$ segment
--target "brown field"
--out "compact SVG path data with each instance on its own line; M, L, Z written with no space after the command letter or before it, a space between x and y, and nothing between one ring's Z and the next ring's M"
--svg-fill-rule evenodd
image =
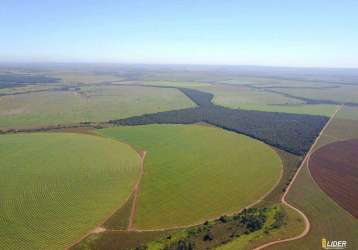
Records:
M303 249L312 250L320 249L322 236L328 239L342 239L347 240L350 249L358 249L358 220L347 211L324 192L313 178L310 170L306 163L304 167L298 176L289 193L287 198L289 202L293 204L304 212L309 219L311 226L309 234L305 237L301 239L270 247L267 249L284 250L288 249L299 250ZM324 132L313 150L316 151L331 143L350 140L354 139L358 139L358 120L342 119L340 115L340 111ZM355 110L354 116L358 114L358 107ZM308 165L310 165L314 152Z
M358 158L358 139L355 140L341 141L329 144L321 148L314 153L312 157L309 165L311 173L314 179L323 191L326 193L341 206L351 213L354 217L358 218L358 164L357 166Z

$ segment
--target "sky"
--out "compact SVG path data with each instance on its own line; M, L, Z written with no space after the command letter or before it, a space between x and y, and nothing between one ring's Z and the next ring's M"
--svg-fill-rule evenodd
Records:
M237 0L145 0L60 0L1 0L0 9L0 62L82 62L178 64L268 65L273 66L330 67L341 67L358 68L358 0L290 0L284 1L262 0L241 1Z

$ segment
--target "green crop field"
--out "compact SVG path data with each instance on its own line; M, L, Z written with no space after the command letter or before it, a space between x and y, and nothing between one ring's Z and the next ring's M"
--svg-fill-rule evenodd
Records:
M239 76L235 77L232 77L232 79L217 81L221 83L226 83L236 85L253 85L263 87L268 87L272 86L279 87L296 87L300 88L309 87L315 86L313 87L325 87L334 85L335 84L331 84L326 79L326 81L321 79L320 81L312 81L312 79L305 79L297 80L288 78L286 79L274 77L258 76Z
M29 133L25 134L0 135L0 198L0 249L63 249L92 229L114 210L122 205L129 196L135 182L139 175L140 160L136 152L127 145L114 140L89 135L66 133Z
M358 119L358 107L343 106L339 113L338 112L336 117L337 119L346 120L357 121Z
M107 82L118 81L122 80L123 78L119 76L111 74L98 74L90 72L82 71L66 71L62 72L56 71L53 72L49 71L51 72L46 72L47 75L61 79L61 82L70 84L77 83L90 84Z
M293 185L291 190L288 195L288 201L292 203L303 211L308 217L311 224L311 228L309 234L302 239L285 244L273 246L271 249L319 249L323 237L330 240L346 240L349 246L356 246L358 243L358 220L342 208L323 192L311 177L309 170L306 163ZM350 120L342 120L336 117L326 130L315 148L315 150L329 143L339 140L358 138L358 121ZM339 111L337 117L341 116ZM354 111L351 108L350 112Z
M131 144L138 148L148 151L145 161L144 170L135 225L139 229L151 229L168 228L202 222L208 219L227 213L237 212L242 208L258 200L276 184L280 176L282 165L279 157L273 149L258 141L245 136L213 127L198 125L148 125L146 126L121 127L98 130L101 135L117 139Z
M297 96L315 99L319 99L330 100L341 102L357 102L358 98L358 86L341 86L337 88L333 88L311 89L300 89L280 88L279 91Z
M186 96L176 89L167 89L143 87L116 86L112 87L92 87L85 87L78 91L53 91L0 97L0 129L15 128L33 127L63 124L70 124L89 121L95 122L106 121L113 119L123 118L148 113L191 107L195 105Z
M264 90L255 90L244 86L222 85L211 85L213 86L201 87L196 89L212 93L214 95L213 102L218 105L233 108L239 108L243 104L301 104L302 102L298 100L290 98L278 94L262 91Z
M202 82L198 82L182 81L164 81L158 80L160 81L148 81L140 82L141 84L148 85L164 86L181 87L199 87L210 86L210 84Z
M299 114L318 115L328 116L329 117L333 114L337 107L336 105L315 104L315 105L304 104L290 105L278 105L260 104L248 103L246 104L240 104L239 107L240 109L253 110L272 112L297 113L295 114Z
M196 87L194 88L196 89L212 93L214 95L213 102L217 105L237 109L254 110L272 112L279 112L303 114L330 116L336 109L336 105L326 105L322 104L312 105L305 104L301 101L283 96L279 94L263 91L265 90L256 90L243 86L215 85L210 86Z

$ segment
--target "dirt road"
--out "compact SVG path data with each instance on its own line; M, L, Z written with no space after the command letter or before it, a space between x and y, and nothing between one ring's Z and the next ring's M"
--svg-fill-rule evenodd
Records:
M137 181L133 189L133 199L131 211L127 230L129 231L133 231L134 229L134 222L137 210L138 201L138 197L140 189L140 183L144 173L144 160L147 153L146 151L142 151L138 154L140 154L141 160L140 172L140 176Z
M296 236L285 239L272 241L255 248L254 250L260 250L273 245L286 242L297 240L302 238L308 234L310 230L311 226L310 222L308 218L302 211L295 207L286 200L287 195L289 192L298 175L307 162L307 165L309 164L310 157L316 145L326 129L334 118L335 116L342 107L344 105L340 105L330 118L319 134L315 141L310 148L309 152L306 155L300 166L291 181L281 199L281 202L285 205L289 207L297 212L301 215L304 220L305 226L304 231L300 234Z

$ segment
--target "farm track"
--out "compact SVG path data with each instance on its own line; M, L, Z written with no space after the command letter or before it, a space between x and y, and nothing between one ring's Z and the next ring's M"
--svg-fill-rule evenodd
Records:
M259 250L278 244L292 241L300 239L304 237L309 233L311 226L310 222L308 218L304 213L303 211L289 203L286 199L287 195L301 170L304 168L306 163L307 163L307 167L309 170L308 166L311 155L313 152L316 145L326 129L332 121L336 115L343 106L344 105L340 105L336 110L330 118L319 134L315 141L310 148L309 152L306 155L300 166L296 172L281 199L281 203L282 203L300 214L304 220L305 224L305 228L303 232L300 234L296 236L285 239L272 241L257 247L253 249L255 250Z
M143 151L139 152L141 159L140 176L137 181L133 189L133 201L130 215L129 220L127 231L133 231L134 229L134 224L138 206L138 195L139 195L141 179L142 179L144 172L144 160L147 153L146 151Z
M164 231L172 229L180 229L200 225L201 223L179 227L175 227L166 229L144 230L135 230L134 223L138 205L138 196L140 189L140 184L144 171L144 159L146 155L146 151L141 151L143 152L138 152L141 158L140 176L137 182L134 186L132 194L134 195L129 222L127 230L108 230L102 227L101 225L116 212L118 208L109 216L94 229L89 232L76 242L66 249L68 249L77 244L85 238L91 234L100 233L106 231L135 231L139 232L150 231ZM304 165L305 161L308 164L312 151L323 132L329 124L341 107L341 105L330 118L330 119L323 128L313 144L310 149L298 170L297 171L283 196L282 195L281 202L298 212L305 219L306 227L303 233L295 237L284 240L280 240L263 245L264 246L255 249L262 249L265 247L273 245L281 242L285 242L294 240L299 239L305 236L309 231L310 227L310 223L308 219L303 212L288 203L285 199L287 194L295 180L298 174ZM17 132L32 132L46 130L57 130L65 128L95 128L99 124L89 124L85 125L81 124L77 124L69 127L65 126L51 127L25 130ZM271 190L264 194L264 196L246 207L245 208L249 208L254 206L261 202L277 185L280 179L279 177L277 184L273 186L272 190ZM100 124L103 125L113 125L106 122ZM218 218L213 218L209 220L217 219ZM238 211L241 212L244 208ZM11 133L12 131L8 131ZM236 214L236 212L232 214Z
M182 229L188 228L201 225L202 224L206 221L213 221L219 218L217 217L212 217L214 218L209 218L203 221L183 226L177 226L168 228L152 229L135 229L133 226L130 230L128 225L128 229L125 230L121 229L106 229L106 231L111 232L124 232L128 231L137 232L153 232L160 231L160 232L164 231L168 231ZM283 175L283 163L282 161L282 166L280 174L280 176L274 186L268 191L260 198L254 202L243 208L238 211L224 215L228 216L232 216L236 214L240 213L245 209L247 209L253 207L261 202L278 186ZM132 205L136 205L135 209L137 209L137 203L135 204ZM144 155L143 160L144 162L144 159L145 155Z
M106 231L129 231L127 230L109 230L102 226L109 219L125 204L126 204L132 195L135 194L136 190L139 191L139 186L142 176L144 172L144 159L147 152L145 151L138 151L134 149L131 145L127 144L128 145L134 150L137 152L141 159L140 166L140 175L138 179L133 188L133 190L126 200L118 207L116 208L107 216L99 223L98 223L96 227L85 234L79 239L72 243L67 247L64 249L68 250L78 244L90 235L93 234L97 234L102 233ZM98 136L100 135L90 134L93 136ZM132 215L132 210L131 212L131 217ZM134 215L135 217L135 212Z

